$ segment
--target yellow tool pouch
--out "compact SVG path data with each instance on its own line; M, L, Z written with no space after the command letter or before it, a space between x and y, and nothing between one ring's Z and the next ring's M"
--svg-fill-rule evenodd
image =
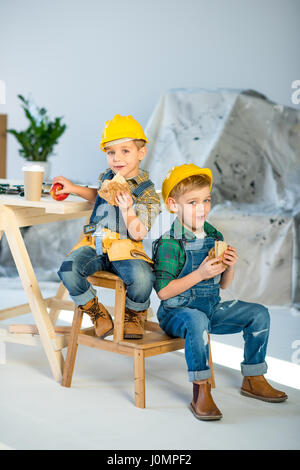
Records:
M153 263L152 259L148 257L143 247L142 242L129 239L120 239L119 233L110 231L111 230L105 228L101 230L105 233L102 240L103 253L106 252L110 261L115 261L133 259L142 259L150 263Z
M108 257L110 261L115 261L133 259L141 259L145 261L153 264L152 260L146 253L144 249L141 241L136 241L129 239L121 239L119 234L103 227L102 232L103 232L102 243L103 253L107 253ZM95 237L90 235L86 235L83 239L74 246L69 254L73 251L83 246L89 246L96 249Z
M143 246L141 242L134 241L130 239L121 239L112 241L109 248L107 248L107 254L110 261L115 261L133 259L141 259L149 263L153 263L152 259L148 257L148 256L144 250ZM104 245L103 250L104 252Z
M68 255L79 248L83 246L89 246L95 249L96 249L95 238L90 235L85 235L82 240L76 244L68 254Z

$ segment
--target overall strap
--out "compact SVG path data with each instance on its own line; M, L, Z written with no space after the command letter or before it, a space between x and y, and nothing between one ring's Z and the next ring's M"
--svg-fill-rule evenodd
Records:
M157 239L152 242L152 259L155 260L156 255L159 244L163 238L171 238L177 241L179 244L181 248L181 249L185 251L185 247L183 241L183 240L175 238L174 235L173 227L171 227L171 229L167 231L161 236Z
M137 197L141 196L148 187L153 186L154 186L153 182L149 179L148 180L144 182L139 184L132 193L133 195Z
M104 200L97 194L96 200L94 206L93 211L91 215L89 223L93 223L92 222L96 214L98 206L104 202ZM114 174L112 170L110 169L105 172L101 179L101 184L104 180L108 179L112 179L114 176Z

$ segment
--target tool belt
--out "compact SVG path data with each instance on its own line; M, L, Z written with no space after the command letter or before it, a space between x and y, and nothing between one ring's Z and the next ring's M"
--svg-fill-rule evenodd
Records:
M114 232L106 228L102 228L102 234L101 238L102 244L102 252L106 253L110 261L116 261L134 259L141 259L149 263L153 263L152 259L147 255L144 249L141 241L136 241L129 239L120 239L120 235L118 232ZM83 246L90 246L96 250L96 237L91 234L87 234L80 242L75 245L69 254L75 250Z

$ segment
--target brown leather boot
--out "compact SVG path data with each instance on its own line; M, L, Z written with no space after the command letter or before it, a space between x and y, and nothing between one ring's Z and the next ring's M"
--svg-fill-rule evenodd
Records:
M145 311L138 312L140 320L140 323L143 330L145 329L145 323L147 320L147 316L148 310L143 310Z
M124 339L140 339L143 337L144 331L143 327L144 319L143 321L144 315L144 311L138 312L135 311L126 307L125 309L124 328Z
M222 418L222 414L216 405L212 397L211 392L211 385L208 381L204 383L193 383L193 399L190 405L191 410L196 418L202 420L218 420Z
M257 376L246 376L244 377L241 389L241 394L250 397L273 403L285 401L289 397L285 393L275 389L269 384L263 375Z
M103 305L99 302L97 297L93 297L89 302L82 306L79 306L80 309L89 315L93 323L95 328L95 332L97 337L104 338L110 334L113 330L114 325L111 317L109 313Z

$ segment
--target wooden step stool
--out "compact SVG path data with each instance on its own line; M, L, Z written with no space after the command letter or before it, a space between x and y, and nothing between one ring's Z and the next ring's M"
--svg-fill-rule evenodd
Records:
M74 368L78 344L113 352L134 357L135 406L145 409L145 358L173 351L184 349L184 339L178 338L172 338L166 335L156 322L148 321L145 322L145 333L143 339L138 339L124 340L124 331L125 298L126 292L124 282L116 275L109 272L100 271L87 278L93 286L115 289L114 324L113 340L107 339L101 339L95 336L94 327L81 331L83 313L76 305L70 335L69 342L63 375L62 386L70 387ZM209 337L209 363L211 371L211 386L215 388L213 368L211 359L210 342Z

